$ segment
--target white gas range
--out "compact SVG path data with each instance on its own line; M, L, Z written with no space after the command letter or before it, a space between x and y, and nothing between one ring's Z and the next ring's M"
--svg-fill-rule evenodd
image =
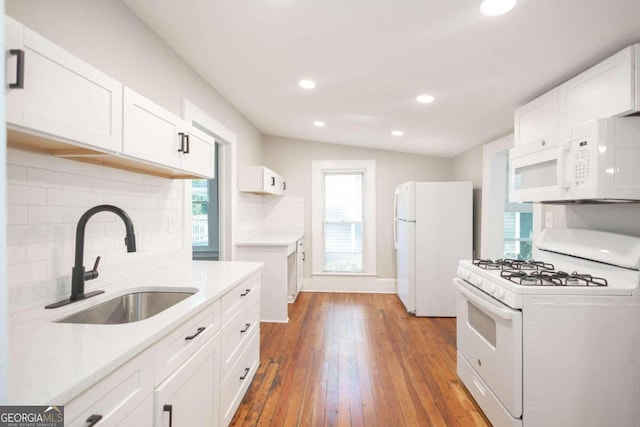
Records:
M563 427L640 426L640 238L587 230L550 229L544 231L536 247L536 255L543 261L489 260L460 261L454 284L457 289L457 316L458 375L494 426Z

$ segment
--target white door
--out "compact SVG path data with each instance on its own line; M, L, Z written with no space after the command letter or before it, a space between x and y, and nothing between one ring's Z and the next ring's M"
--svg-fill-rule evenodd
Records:
M218 334L212 338L187 362L154 390L154 427L181 426L211 426L216 424L216 418L219 412L220 350L219 340L221 336Z
M124 112L123 153L144 160L153 162L157 164L179 169L181 160L180 154L184 149L185 140L180 132L184 126L182 121L176 116L165 110L144 97L125 87L124 92Z
M408 182L403 184L402 184L396 188L395 199L395 210L394 217L408 221L416 221L415 212L415 182Z
M5 85L7 120L9 124L67 139L77 143L116 152L121 150L122 136L122 84L74 56L11 18L5 17L7 40L6 51L7 65L7 80ZM22 69L18 74L18 57L22 55L24 60ZM19 81L19 73L22 77L22 88L8 86Z
M522 353L523 342L522 325L522 312L511 308L501 303L458 278L454 278L454 284L458 291L457 306L457 346L460 354L490 389L507 411L516 419L522 415L523 394L522 385L523 360ZM474 388L475 384L465 384L469 389Z
M416 261L415 256L415 234L416 224L413 222L409 222L401 220L396 220L397 240L397 291L398 295L408 312L415 312L416 307L415 266Z

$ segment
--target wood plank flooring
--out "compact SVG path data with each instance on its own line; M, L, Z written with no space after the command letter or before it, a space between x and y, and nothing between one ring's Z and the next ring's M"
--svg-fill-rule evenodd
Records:
M491 426L456 376L455 318L418 318L408 315L396 295L372 294L301 293L295 303L289 305L289 324L262 323L261 328L261 364L248 392L236 413L231 425L242 426Z

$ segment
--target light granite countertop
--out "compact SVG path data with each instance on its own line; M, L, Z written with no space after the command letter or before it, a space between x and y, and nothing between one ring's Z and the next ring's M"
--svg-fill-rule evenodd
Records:
M302 230L283 228L261 228L259 229L255 229L249 232L245 232L237 236L235 244L238 246L287 246L291 244L295 244L298 240L304 236L304 231Z
M41 307L17 313L9 317L9 331L8 404L27 405L38 405L65 404L197 314L237 284L260 270L263 263L249 262L229 262L195 261L183 266L169 268L109 285L104 294L57 309L46 310ZM53 323L53 321L134 290L178 290L185 287L198 289L197 293L149 319L133 323L117 325L100 325Z

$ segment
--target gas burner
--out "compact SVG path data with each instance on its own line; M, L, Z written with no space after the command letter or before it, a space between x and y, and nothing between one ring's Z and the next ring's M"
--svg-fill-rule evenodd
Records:
M608 286L607 279L596 277L588 274L581 274L576 272L568 273L562 271L540 270L527 272L518 270L503 270L500 276L518 285L527 286Z
M510 259L505 259L492 260L488 259L477 259L472 261L474 265L484 269L493 270L553 270L554 266L551 264L533 260L524 260Z

